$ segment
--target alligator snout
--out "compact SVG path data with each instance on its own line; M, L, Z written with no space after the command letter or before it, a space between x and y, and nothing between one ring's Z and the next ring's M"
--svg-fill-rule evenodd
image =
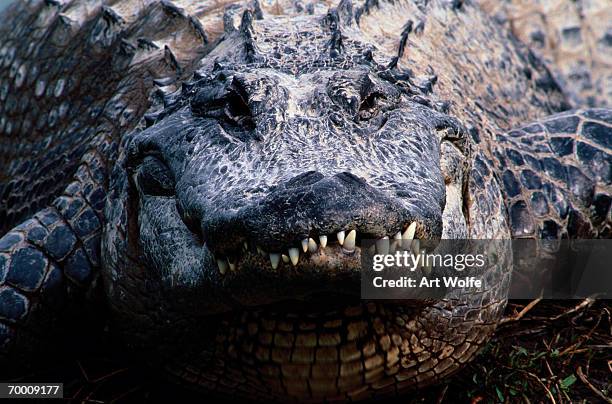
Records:
M298 175L270 189L264 197L237 211L225 210L218 206L214 213L204 218L202 226L207 242L207 246L214 254L221 272L234 271L246 257L255 254L261 256L267 269L276 269L280 266L295 267L320 266L331 267L340 265L345 266L358 249L362 239L385 239L440 238L441 215L430 212L375 187L359 176L346 171L327 176L318 171L309 171ZM351 266L358 267L358 261Z

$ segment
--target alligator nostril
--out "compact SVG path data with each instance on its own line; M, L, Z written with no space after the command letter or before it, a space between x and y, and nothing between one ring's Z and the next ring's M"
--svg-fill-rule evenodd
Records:
M294 177L284 185L288 188L301 187L311 185L323 179L324 175L316 171L309 171Z

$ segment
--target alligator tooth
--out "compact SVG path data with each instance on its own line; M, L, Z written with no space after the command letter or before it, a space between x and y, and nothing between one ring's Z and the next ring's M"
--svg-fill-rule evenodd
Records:
M281 257L283 262L285 263L289 263L290 261L289 256L288 256L284 254L282 254Z
M401 232L399 231L393 236L393 240L390 245L390 253L393 254L399 249L401 249L402 243L402 239Z
M226 260L224 259L217 259L217 263L219 270L222 275L225 274L228 268L228 264Z
M405 240L412 240L414 237L416 226L416 222L412 222L404 232L401 237Z
M243 249L246 253L248 250L248 244L245 240L243 243Z
M309 238L308 241L308 248L309 252L313 253L316 252L317 248L318 248L316 243L313 238Z
M389 254L395 254L396 251L401 250L401 241L394 240L392 241L391 241L389 249Z
M345 241L345 231L341 231L337 233L337 238L340 245L343 245Z
M406 250L410 249L411 244L414 237L416 226L416 222L412 222L408 227L403 233L402 236L403 241L402 244L402 248L406 249Z
M303 252L309 251L308 250L308 238L306 238L301 241L301 243Z
M376 241L376 249L379 254L386 255L389 253L389 238L386 236Z
M343 245L344 249L350 252L354 251L355 247L356 239L356 232L355 230L351 230L346 237Z
M256 247L258 253L263 257L267 256L266 255L265 251L259 246Z
M231 262L228 258L228 262L230 271L234 272L236 269L236 264Z
M280 261L281 255L278 253L272 253L270 254L270 258L271 264L273 269L277 269L278 266Z
M321 248L325 248L327 244L327 236L323 235L321 236L319 236L319 237Z
M288 251L289 256L292 264L294 266L296 266L299 260L299 252L298 248L290 248Z

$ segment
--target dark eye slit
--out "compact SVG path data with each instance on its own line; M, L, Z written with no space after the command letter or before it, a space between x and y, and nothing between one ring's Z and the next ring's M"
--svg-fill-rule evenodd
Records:
M372 92L361 102L360 107L360 111L373 109L376 105L376 101L380 98L384 98L384 94L377 92Z

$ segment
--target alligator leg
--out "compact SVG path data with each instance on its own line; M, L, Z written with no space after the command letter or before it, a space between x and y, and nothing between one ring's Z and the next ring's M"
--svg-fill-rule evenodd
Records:
M88 162L80 166L73 181L51 206L41 210L0 238L0 365L4 362L11 366L0 366L3 370L29 364L31 359L41 357L58 350L58 341L70 341L65 338L69 333L73 336L92 318L93 312L88 309L98 298L98 276L100 264L100 238L103 221L102 211L105 199L106 167L102 156L96 150L86 154L82 160ZM103 326L103 322L96 318L97 323Z
M82 321L90 317L87 307L98 289L99 252L107 174L119 140L134 127L156 97L174 91L181 78L190 77L196 63L212 46L215 36L184 10L167 1L125 1L119 2L74 0L70 1L16 1L2 13L0 28L0 371L13 368L19 363L17 354L30 359L40 357L33 354L51 349L55 340L65 341L71 326L77 331L84 328Z
M539 238L546 239L569 238L612 238L612 214L610 208L612 200L612 109L587 109L565 112L550 116L498 137L494 157L499 168L498 175L503 186L513 238Z

